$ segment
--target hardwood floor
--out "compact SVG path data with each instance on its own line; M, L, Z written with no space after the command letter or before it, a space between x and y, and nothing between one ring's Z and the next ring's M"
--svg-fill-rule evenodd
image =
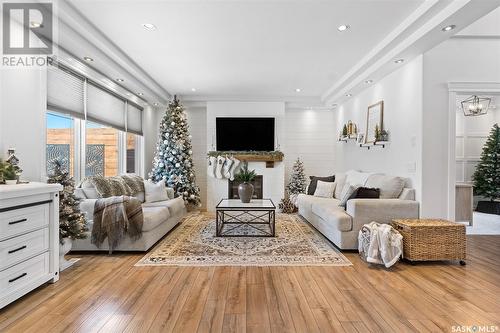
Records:
M366 265L355 252L345 254L354 265L347 267L133 267L143 254L93 255L79 254L81 261L63 273L58 283L42 287L0 311L0 332L7 332L212 332L432 332L439 331L452 332L452 326L473 325L500 326L500 236L468 236L468 265L463 267L455 263L433 263L410 265L403 262L390 270Z

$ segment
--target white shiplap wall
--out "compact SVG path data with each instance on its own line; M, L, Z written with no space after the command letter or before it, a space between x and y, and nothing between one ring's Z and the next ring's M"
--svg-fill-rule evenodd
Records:
M207 146L206 141L207 133L206 135L207 128L206 107L187 107L186 110L187 118L190 132L192 136L193 160L197 184L200 188L200 190L202 205L201 209L206 209L207 197L207 181L206 162Z
M285 139L282 145L282 149L285 155L285 183L287 183L295 160L300 157L304 164L306 175L325 176L331 175L335 173L334 153L335 149L335 122L334 111L318 110L290 109L286 109L285 114Z

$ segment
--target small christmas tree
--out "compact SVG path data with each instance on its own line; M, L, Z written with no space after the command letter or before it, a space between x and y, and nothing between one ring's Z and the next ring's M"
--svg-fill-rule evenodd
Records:
M305 175L303 163L298 157L293 166L292 171L288 185L286 187L287 193L289 196L292 203L296 205L296 199L299 193L305 193L306 189L306 175Z
M80 212L79 205L80 201L74 194L75 184L73 178L69 175L68 171L65 171L60 161L56 160L53 174L49 176L48 183L57 184L61 184L63 188L59 195L59 221L60 225L59 232L59 239L62 245L64 238L79 239L87 238L86 232L88 231L84 214Z
M153 169L149 175L149 177L152 181L157 182L164 180L168 186L173 188L178 196L182 196L184 200L190 208L201 206L200 192L196 182L194 167L192 157L193 152L191 142L192 135L190 135L184 108L175 96L174 100L169 103L168 108L161 122L159 138L156 149L156 155L153 162Z
M500 198L500 127L495 123L482 150L480 161L473 176L474 184L474 191L476 195L480 195L490 199L490 202Z

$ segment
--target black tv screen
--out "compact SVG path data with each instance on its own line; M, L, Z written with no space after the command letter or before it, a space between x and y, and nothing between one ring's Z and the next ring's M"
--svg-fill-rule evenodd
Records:
M274 118L218 118L216 120L216 149L219 151L274 151L275 122Z

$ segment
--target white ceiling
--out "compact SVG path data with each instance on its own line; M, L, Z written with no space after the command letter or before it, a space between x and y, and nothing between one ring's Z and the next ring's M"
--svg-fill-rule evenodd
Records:
M160 1L84 0L71 0L73 6L165 90L172 94L214 96L321 96L391 32L406 19L422 4L423 0L403 0L265 1ZM157 31L146 31L141 23L154 23L157 27ZM336 30L340 24L349 24L352 28L342 34ZM98 66L99 58L96 54L93 66ZM296 93L295 88L300 88L302 92Z

